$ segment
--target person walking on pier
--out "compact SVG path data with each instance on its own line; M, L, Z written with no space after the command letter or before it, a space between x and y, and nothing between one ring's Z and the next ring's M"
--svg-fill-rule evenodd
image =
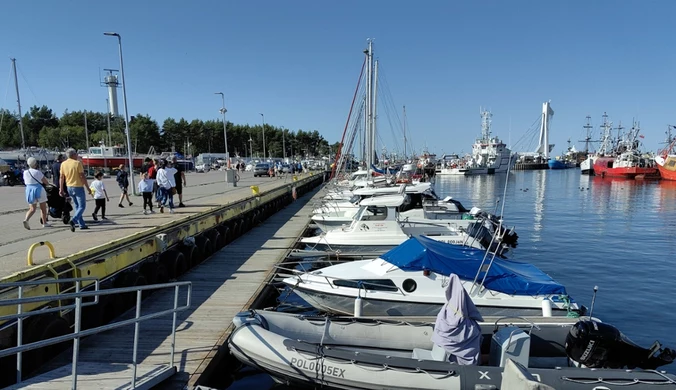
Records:
M75 207L75 211L70 222L71 231L75 232L75 224L77 223L82 231L88 229L82 217L86 208L86 203L85 188L91 195L91 190L88 184L83 165L77 158L77 152L70 147L66 152L68 159L61 164L60 171L60 195L64 197L67 193L63 190L67 188L68 193L73 200Z
M182 200L183 199L182 194L182 188L187 185L185 175L184 169L181 165L177 163L177 157L172 155L171 162L176 172L174 177L176 193L179 199L179 203L178 207L185 207Z
M118 206L121 208L125 207L121 204L126 196L126 198L129 206L132 206L133 204L130 199L128 194L129 180L129 173L125 169L125 164L120 164L117 174L117 178L116 179L119 186L121 190L121 193Z
M160 199L159 188L156 181L157 177L157 172L159 168L160 160L156 158L152 160L152 164L149 168L147 174L148 172L148 178L152 180L153 180L153 192L155 195L155 201L158 205L159 208Z
M25 190L26 200L29 205L29 209L26 214L23 223L24 228L30 230L29 220L36 211L39 203L44 228L52 226L47 221L47 208L46 206L47 198L45 186L49 184L48 180L44 176L42 172L38 169L39 165L37 160L33 157L27 159L28 167L23 173L23 177L26 188Z
M101 211L101 220L108 220L105 216L106 208L106 202L109 202L109 198L103 182L102 180L103 174L101 171L97 171L95 175L95 180L92 182L91 189L93 191L92 195L95 200L96 207L92 215L94 221L98 221L97 214L100 209Z
M153 191L155 183L155 180L149 178L148 173L143 173L142 178L138 185L138 189L141 194L142 192L143 199L143 203L144 215L154 213L152 199L153 195ZM149 210L145 208L149 206Z
M56 186L58 190L60 187L60 171L61 163L65 160L65 156L62 154L58 154L52 166L52 177L54 186Z
M171 167L171 161L160 161L160 167L157 174L157 183L159 187L161 201L160 206L160 213L164 213L164 208L168 201L170 213L174 213L174 209L173 196L176 190L175 189L176 184L175 181L176 168Z

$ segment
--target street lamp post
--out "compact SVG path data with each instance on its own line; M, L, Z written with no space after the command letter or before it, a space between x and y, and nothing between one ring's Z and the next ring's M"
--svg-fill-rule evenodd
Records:
M132 190L134 195L138 195L135 184L134 176L133 171L134 166L133 163L131 145L128 114L126 92L126 86L124 70L123 63L123 59L121 41L121 37L118 33L112 32L104 32L104 35L109 36L113 36L118 38L118 42L120 62L120 69L122 80L123 100L124 104L125 124L126 139L128 152L128 161L130 173L131 184Z
M223 116L223 120L224 142L225 148L226 162L226 166L229 170L230 166L230 162L228 149L227 142L226 119L225 115L227 111L225 107L224 98L224 93L222 92L217 92L214 94L220 94L222 98L222 107L220 110Z
M265 131L265 124L264 115L265 114L261 113L263 125L262 131L263 133L263 156L264 162L267 157L266 154Z

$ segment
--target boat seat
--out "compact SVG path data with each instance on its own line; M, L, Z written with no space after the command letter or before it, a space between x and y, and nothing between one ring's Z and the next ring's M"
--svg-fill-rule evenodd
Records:
M435 344L434 344L431 350L420 348L413 348L412 359L423 360L444 361L448 361L450 354L443 348Z

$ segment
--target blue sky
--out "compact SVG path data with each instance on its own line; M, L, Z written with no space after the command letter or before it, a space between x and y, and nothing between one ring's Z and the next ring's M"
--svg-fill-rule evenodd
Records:
M673 19L676 3L669 1L420 1L175 1L35 1L4 2L0 51L6 60L0 62L0 107L15 109L13 84L6 82L10 67L9 57L17 57L23 107L41 103L57 110L104 110L106 90L99 86L99 69L119 67L116 39L101 35L106 30L122 34L129 112L149 114L161 122L165 117L219 119L220 97L212 93L223 90L230 122L259 124L263 112L267 123L292 129L319 130L331 143L340 139L362 61L367 38L375 38L375 51L396 107L406 106L411 139L417 150L426 145L433 152L467 152L480 132L479 106L489 107L493 113L493 132L514 145L538 118L543 102L549 99L555 112L551 138L557 153L564 149L566 139L582 140L585 115L591 115L596 126L606 110L614 123L630 126L633 117L640 119L646 149L657 150L669 123L675 124L676 29ZM389 149L395 145L385 112L380 110L381 135Z

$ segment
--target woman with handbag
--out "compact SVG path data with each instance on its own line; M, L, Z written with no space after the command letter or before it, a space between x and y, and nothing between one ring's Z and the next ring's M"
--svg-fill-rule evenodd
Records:
M157 176L156 180L160 194L160 213L163 213L168 200L169 208L169 212L173 214L174 212L174 207L173 196L176 192L175 175L177 171L174 167L173 169L171 162L160 161L160 166L157 172Z
M30 230L29 220L33 216L37 209L37 205L39 204L44 228L52 226L47 221L47 208L46 206L47 198L45 186L50 184L44 176L42 172L38 169L38 161L31 156L27 161L29 167L24 171L23 176L24 182L26 186L25 194L27 203L29 204L29 208L25 216L23 223L24 228Z

